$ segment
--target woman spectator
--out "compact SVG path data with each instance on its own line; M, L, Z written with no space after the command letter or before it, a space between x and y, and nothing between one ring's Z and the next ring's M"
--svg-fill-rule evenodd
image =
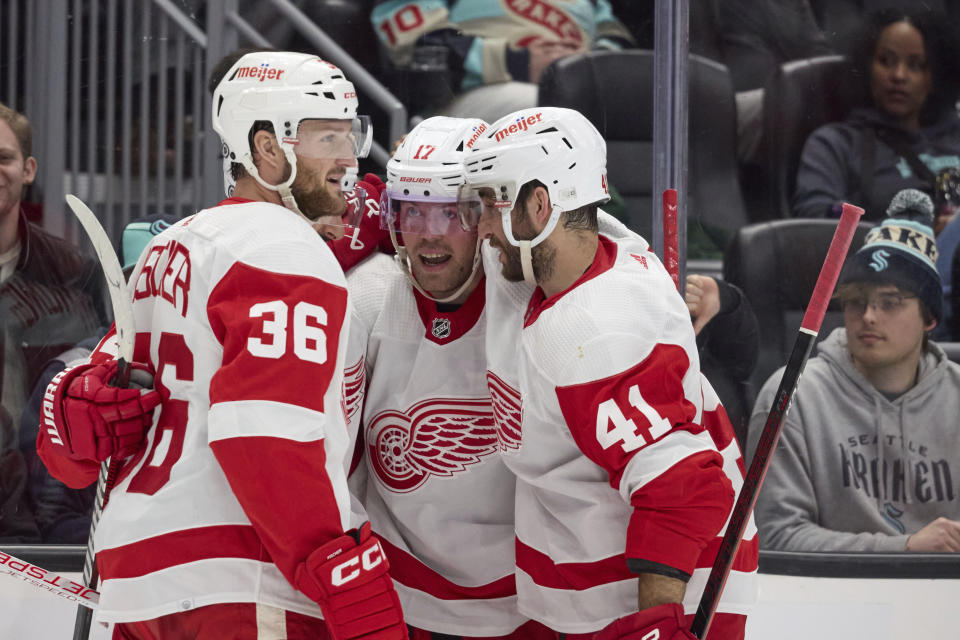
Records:
M821 126L808 139L802 153L792 207L794 215L800 217L839 216L841 202L846 201L864 206L867 220L882 220L885 206L895 193L905 188L917 188L933 196L935 178L943 169L960 165L960 123L955 106L960 88L957 38L949 21L942 14L920 9L889 9L872 14L865 23L851 53L855 78L861 81L868 106L854 109L845 121Z

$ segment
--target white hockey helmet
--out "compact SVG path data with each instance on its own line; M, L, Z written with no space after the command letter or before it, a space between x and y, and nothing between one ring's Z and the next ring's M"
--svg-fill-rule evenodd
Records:
M530 250L549 236L564 211L570 211L586 205L604 203L610 198L606 177L606 143L591 122L577 110L555 107L535 107L514 112L493 123L488 134L476 142L464 162L468 197L476 197L482 188L487 196L492 189L493 203L502 216L505 237L512 245L520 248L525 281L534 283ZM518 240L514 237L510 214L515 205L521 187L532 180L538 180L547 188L553 210L545 228L533 240Z
M479 218L480 206L461 206L460 196L465 177L462 161L468 152L489 129L489 125L481 119L435 116L422 121L407 134L387 164L387 179L381 199L381 223L390 233L402 268L413 285L424 295L438 302L448 302L457 298L471 282L481 263L478 240L471 274L455 293L445 299L435 299L422 289L411 273L407 253L397 240L396 232L426 235L451 235L475 232Z
M211 123L224 144L224 155L231 162L239 162L262 186L279 191L287 207L300 212L289 190L297 171L295 149L302 155L313 157L365 157L373 139L368 117L357 117L357 98L355 88L338 67L313 55L290 52L254 52L242 56L227 72L214 91ZM292 169L289 178L279 185L270 185L261 178L254 164L250 140L251 129L256 121L269 121ZM343 120L351 122L351 133L335 144L300 140L300 122L310 119ZM342 185L345 191L351 188L348 171L347 184Z

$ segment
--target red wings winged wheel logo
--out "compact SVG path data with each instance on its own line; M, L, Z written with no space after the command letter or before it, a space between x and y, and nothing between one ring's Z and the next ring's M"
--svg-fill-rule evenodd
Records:
M451 477L498 450L497 429L489 398L431 398L415 404L405 411L383 410L370 420L366 440L372 466L380 480L391 490L400 493L410 492L422 485L430 476Z

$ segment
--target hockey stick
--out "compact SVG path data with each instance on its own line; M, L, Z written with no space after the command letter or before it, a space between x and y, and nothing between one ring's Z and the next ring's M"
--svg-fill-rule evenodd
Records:
M95 610L99 604L99 593L90 588L4 552L0 550L0 571L58 596L65 598L91 610Z
M121 266L111 243L99 221L90 209L77 197L67 193L66 200L90 239L104 272L114 315L114 321L118 342L118 371L111 383L114 386L127 387L129 382L129 363L133 360L134 332L132 302L128 294ZM97 481L96 494L83 569L83 584L95 590L98 577L95 564L94 535L104 506L117 473L119 462L108 459L102 463ZM88 639L93 610L79 606L74 629L74 640L84 640Z
M663 263L678 289L683 294L679 277L679 255L677 217L677 191L673 189L668 189L663 192L662 198L663 216Z
M706 637L736 553L781 432L783 421L803 370L819 331L839 274L863 209L843 203L843 211L802 321L800 329L758 443L757 449L736 502L726 531L707 582L690 630L693 635L702 640Z

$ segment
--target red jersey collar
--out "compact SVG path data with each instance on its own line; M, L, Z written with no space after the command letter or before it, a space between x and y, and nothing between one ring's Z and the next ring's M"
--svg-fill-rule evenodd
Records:
M420 318L425 328L425 338L435 343L443 345L453 341L463 336L475 325L483 310L485 303L485 277L481 277L476 287L471 293L465 302L453 311L445 312L438 311L436 302L426 297L414 288L412 288Z
M609 270L615 263L617 255L617 245L603 235L599 235L597 249L593 261L586 271L568 288L546 299L544 291L538 286L535 290L529 302L524 321L524 328L533 324L542 312L551 307L562 297L577 287Z

